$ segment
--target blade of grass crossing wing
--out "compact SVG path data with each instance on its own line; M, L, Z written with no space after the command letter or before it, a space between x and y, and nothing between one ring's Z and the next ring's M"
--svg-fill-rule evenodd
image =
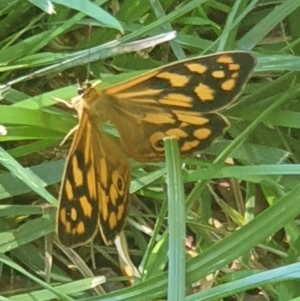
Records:
M181 165L177 140L173 139L165 139L164 141L166 156L167 180L168 190L167 188L168 196L168 209L169 213L168 217L169 235L169 257L168 280L168 300L173 301L179 301L184 300L185 294L185 215L184 193L181 170Z

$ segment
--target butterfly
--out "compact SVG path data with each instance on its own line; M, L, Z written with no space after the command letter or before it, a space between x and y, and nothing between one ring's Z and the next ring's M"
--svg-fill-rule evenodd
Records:
M236 51L219 53L190 59L167 65L116 85L100 90L95 87L99 84L82 86L81 94L71 100L71 105L77 111L79 120L67 160L62 180L57 217L56 230L59 241L67 247L74 247L85 244L93 239L99 230L105 243L109 245L123 228L130 202L129 194L130 172L128 157L140 162L155 162L164 160L164 150L163 137L175 137L178 141L181 156L187 156L205 149L218 137L225 133L229 126L228 120L219 112L235 101L244 88L256 64L255 58L248 52ZM101 127L109 121L116 127L120 137L120 144L102 131Z

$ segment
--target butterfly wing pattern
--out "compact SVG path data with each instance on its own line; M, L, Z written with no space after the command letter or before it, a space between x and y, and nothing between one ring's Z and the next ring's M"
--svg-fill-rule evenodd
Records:
M164 159L163 137L174 136L178 139L181 155L186 156L207 148L213 140L223 134L229 126L228 120L217 112L233 103L244 88L255 66L255 58L247 52L227 52L188 60L166 66L147 74L104 90L102 94L110 96L109 101L105 106L115 110L111 116L112 121L116 126L120 135L124 150L131 157L140 162L160 161ZM121 115L122 122L118 122ZM142 142L137 145L136 141Z
M93 239L99 228L105 243L110 244L123 227L129 204L130 169L127 156L141 162L163 161L164 157L163 137L175 137L178 141L181 155L186 156L205 149L228 129L230 122L219 112L235 101L244 88L256 64L255 58L249 53L237 51L220 53L187 60L168 65L117 85L101 90L96 89L95 85L84 87L82 95L74 98L73 103L79 115L79 125L75 135L67 161L62 183L57 219L57 231L60 242L68 247L72 247L84 244ZM98 128L107 122L113 123L118 130L122 148Z
M99 131L97 125L87 111L83 110L80 114L80 123L75 135L67 161L61 187L59 207L57 217L57 232L59 241L64 245L68 247L74 247L85 244L94 238L99 228L103 239L106 244L110 244L118 233L122 230L129 204L130 169L126 158L118 146L107 136Z

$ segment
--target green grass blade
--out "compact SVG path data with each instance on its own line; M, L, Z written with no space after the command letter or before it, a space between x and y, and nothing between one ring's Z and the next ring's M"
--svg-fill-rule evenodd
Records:
M178 143L176 139L164 139L166 157L166 161L168 193L168 209L169 245L168 286L168 301L182 301L185 295L185 228L186 230L185 221L185 212L184 193L182 177L181 162L179 152Z
M95 19L96 20L105 27L108 27L116 29L120 31L121 32L123 32L123 29L121 25L116 18L115 18L100 7L98 6L108 1L105 0L97 1L95 3L88 1L81 2L81 1L56 0L52 0L52 2L67 6Z
M50 203L56 206L57 204L57 200L44 188L44 183L38 178L28 170L25 169L16 161L3 149L0 146L0 164L1 164L9 170L18 178L34 191L41 196Z
M0 252L0 262L16 270L30 279L46 289L50 292L51 292L56 296L60 298L61 300L72 301L73 299L69 297L65 294L56 289L52 286L48 284L36 277L31 274L23 268L11 260L4 254L1 254Z

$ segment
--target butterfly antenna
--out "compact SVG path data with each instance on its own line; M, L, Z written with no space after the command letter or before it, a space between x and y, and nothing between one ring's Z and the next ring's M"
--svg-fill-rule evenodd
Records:
M90 56L91 46L90 48L91 44L91 33L92 25L89 24L88 35L88 42L89 46L88 51L88 56ZM84 82L88 83L89 82L90 66L90 62L88 62L87 71L86 81Z

